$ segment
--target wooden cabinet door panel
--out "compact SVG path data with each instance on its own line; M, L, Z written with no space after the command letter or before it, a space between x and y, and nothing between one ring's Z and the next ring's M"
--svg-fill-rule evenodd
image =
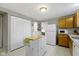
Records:
M74 20L75 18L74 23L74 27L79 27L79 11L78 11L75 13Z
M79 11L77 11L74 15L74 27L79 27Z
M75 13L74 16L74 27L77 27L77 13Z
M68 47L66 46L68 46L68 42L67 37L59 37L59 45L64 46Z
M77 23L77 27L79 27L79 12L77 12L77 20L76 18L77 22L75 23Z
M66 26L65 22L65 18L61 18L60 20L59 18L58 24L59 28L65 28L65 24Z
M73 28L73 16L69 17L67 17L66 20L66 28Z
M67 17L63 17L59 19L58 24L59 28L73 28L73 23L74 25L73 20L73 16L69 16Z

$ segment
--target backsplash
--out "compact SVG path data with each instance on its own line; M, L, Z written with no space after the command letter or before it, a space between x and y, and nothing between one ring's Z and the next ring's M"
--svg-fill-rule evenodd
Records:
M73 34L77 31L79 34L79 28L73 28L69 29L65 29L68 30L68 34ZM75 30L76 30L76 31L75 32Z

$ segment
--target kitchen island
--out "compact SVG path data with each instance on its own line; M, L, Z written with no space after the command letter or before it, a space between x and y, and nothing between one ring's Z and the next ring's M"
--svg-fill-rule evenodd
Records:
M46 52L46 40L45 36L41 35L33 35L30 37L25 38L24 43L24 44L26 51L26 56L44 56L44 55Z

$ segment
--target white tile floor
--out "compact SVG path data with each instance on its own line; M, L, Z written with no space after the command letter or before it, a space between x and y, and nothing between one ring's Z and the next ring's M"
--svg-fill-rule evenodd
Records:
M47 52L45 56L71 56L69 49L69 48L62 47L58 46L53 46L47 45Z
M58 46L53 46L47 45L47 54L46 52L45 56L71 56L69 50L69 48L62 47ZM0 55L3 56L25 56L25 47L23 47L21 48L16 50L12 52L7 53L1 52Z
M2 56L25 56L25 47L23 47L21 48L8 53L2 52L0 54Z

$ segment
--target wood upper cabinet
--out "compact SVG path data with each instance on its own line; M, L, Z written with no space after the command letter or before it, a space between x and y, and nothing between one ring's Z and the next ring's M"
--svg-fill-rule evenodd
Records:
M67 17L63 17L59 19L58 23L58 27L61 28L73 28L73 16L69 16Z
M65 17L63 17L59 19L58 23L58 27L61 28L65 28L66 24L64 23L66 22Z
M74 15L74 27L79 27L79 9Z
M66 28L73 28L73 16L69 16L71 17L66 17Z

